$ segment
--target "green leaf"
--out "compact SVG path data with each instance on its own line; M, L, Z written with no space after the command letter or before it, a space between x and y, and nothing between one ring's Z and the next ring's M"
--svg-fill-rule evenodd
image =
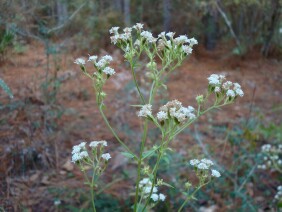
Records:
M133 154L126 152L121 152L122 155L130 159L134 158L135 156Z
M13 96L12 92L5 82L0 78L0 86L4 91L5 93L9 95L10 98L13 98Z
M147 151L142 154L142 160L152 155L153 155L156 150L157 149L152 149L148 151Z
M167 183L163 182L162 184L168 187L173 188L175 188L173 186Z

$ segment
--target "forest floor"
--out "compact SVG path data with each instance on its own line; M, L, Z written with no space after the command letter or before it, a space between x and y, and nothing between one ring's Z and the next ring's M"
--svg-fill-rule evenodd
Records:
M1 76L11 89L15 98L9 99L1 90L0 101L0 161L0 205L8 211L30 209L27 211L55 211L54 200L61 199L61 205L66 204L87 207L88 202L84 200L84 205L81 204L84 189L82 173L70 162L72 146L77 144L83 140L105 140L109 141L108 151L112 154L112 160L102 181L106 182L116 181L104 192L115 197L126 197L127 193L133 182L114 174L124 169L128 169L134 165L119 155L122 150L103 122L96 105L95 98L90 80L81 73L78 66L72 63L78 53L59 55L56 60L58 71L57 76L59 88L56 95L49 94L54 90L54 84L44 84L47 61L42 45L34 43L22 54L9 58L0 64ZM220 111L213 112L201 118L195 126L191 128L191 133L179 135L171 147L189 161L193 155L201 154L202 149L192 148L197 142L193 135L197 130L206 144L215 144L213 155L226 166L231 163L228 159L229 148L223 149L224 139L218 138L210 126L223 126L227 129L231 129L236 125L249 123L253 118L260 118L263 124L281 124L282 76L282 62L275 59L268 59L262 58L254 53L241 57L233 56L225 49L218 49L212 52L205 51L202 47L198 47L193 55L177 70L173 73L168 82L168 89L158 94L158 98L167 100L178 99L185 105L196 106L195 97L204 92L207 87L207 77L213 73L225 74L228 80L241 84L245 95L233 104ZM106 113L114 128L121 130L120 135L133 148L137 148L140 137L141 120L137 118L135 108L129 106L138 103L135 90L133 88L128 68L124 63L119 52L115 51L113 55L115 61L113 65L117 73L107 83L105 90L108 95L105 102L107 106ZM54 61L50 55L50 70L48 77L54 76ZM218 207L225 211L224 205L220 200L215 201ZM146 78L141 76L141 86L146 87ZM153 136L157 137L155 131L151 131ZM147 142L153 145L153 139ZM44 85L47 91L43 92ZM141 69L138 74L143 74ZM129 173L131 177L135 173Z

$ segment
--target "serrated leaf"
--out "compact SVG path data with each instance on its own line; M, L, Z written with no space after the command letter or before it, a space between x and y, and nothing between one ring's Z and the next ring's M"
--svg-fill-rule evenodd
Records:
M121 152L122 155L130 159L133 159L135 156L133 154L126 152Z
M3 82L5 81L0 78L0 86L4 91L7 95L8 94L10 98L13 98L13 96L12 92L5 82Z

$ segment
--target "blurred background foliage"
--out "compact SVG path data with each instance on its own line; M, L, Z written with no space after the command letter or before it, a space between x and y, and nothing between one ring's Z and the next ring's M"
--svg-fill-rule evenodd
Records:
M59 42L62 48L69 47L67 48L84 50L104 48L109 46L108 29L113 26L129 26L137 22L145 23L153 32L157 33L161 31L174 31L178 34L188 34L188 36L194 36L204 42L205 46L208 50L213 50L216 46L228 41L234 42L229 47L232 53L241 55L253 50L257 51L265 56L273 54L280 54L282 46L281 0L198 0L192 1L178 0L78 0L5 0L1 2L0 13L0 52L7 47L7 37L4 32L14 32L16 41L22 39L27 41L33 38L46 43L51 40L53 42Z

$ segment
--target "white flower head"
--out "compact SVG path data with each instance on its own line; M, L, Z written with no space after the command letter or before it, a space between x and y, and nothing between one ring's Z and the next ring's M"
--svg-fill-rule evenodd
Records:
M200 162L201 163L197 164L197 168L200 169L205 170L209 169L209 167L206 163Z
M236 95L240 95L238 96L243 97L244 96L244 92L239 88L238 87L235 91Z
M216 86L214 90L215 93L219 93L221 91L220 87Z
M209 166L215 165L214 164L211 160L207 159L203 158L205 159L201 159L201 162L207 164Z
M191 38L190 40L189 38L189 42L191 46L198 44L198 42L195 38Z
M151 197L151 199L155 202L159 200L159 195L157 194L152 194Z
M142 35L140 36L147 40L147 42L152 43L156 42L156 38L154 38L151 32L147 31L143 31L140 35Z
M223 83L223 87L226 91L227 90L234 84L230 81L226 81L228 82Z
M100 69L105 67L108 62L106 60L102 59L98 61L95 65Z
M189 41L188 37L185 35L180 35L180 36L174 39L174 42L177 44L182 44L190 42Z
M109 62L113 61L113 60L112 56L108 55L106 55L102 57L102 59L109 63Z
M183 45L182 48L183 52L187 54L187 55L191 54L193 49L189 46L185 45Z
M102 154L101 156L104 160L108 161L111 157L112 156L108 153L104 153L106 154Z
M217 178L221 176L220 172L219 172L216 170L212 169L211 172L211 174L212 176Z
M113 68L107 67L106 67L101 71L104 72L106 74L111 76L115 74L116 73Z
M157 114L157 119L160 121L164 121L164 120L168 119L168 115L167 112L161 111L160 110Z
M132 28L136 29L137 30L142 30L143 28L143 24L139 23L136 23Z
M172 37L176 34L173 32L169 32L165 34L167 35L165 36L167 36L172 39L174 38Z
M228 90L226 93L227 96L230 97L235 97L235 92L232 90Z
M74 62L74 63L82 66L85 65L86 62L85 61L83 58L77 58Z
M72 162L74 163L82 159L82 156L81 158L80 153L76 153L72 154Z
M96 61L98 58L98 56L94 55L90 56L89 54L88 62L92 62L96 63Z
M207 78L209 82L209 85L211 85L215 86L220 84L219 76L216 74L211 74L213 75L209 75L211 76Z
M114 34L117 35L118 33L118 31L119 27L113 27L109 30L110 34Z
M149 194L151 191L152 187L150 185L145 187L144 187L143 191L145 194ZM158 192L158 188L157 187L153 187L152 193L154 193Z
M147 184L151 185L151 182L149 178L143 178L139 183L139 185L144 186L145 185L149 185Z
M166 197L164 194L160 193L159 196L159 200L163 201L167 198Z
M195 166L199 164L201 162L197 159L193 159L191 160L190 161L190 165Z
M137 113L138 117L144 117L151 116L152 114L152 105L148 104L144 105L143 105L140 111Z

